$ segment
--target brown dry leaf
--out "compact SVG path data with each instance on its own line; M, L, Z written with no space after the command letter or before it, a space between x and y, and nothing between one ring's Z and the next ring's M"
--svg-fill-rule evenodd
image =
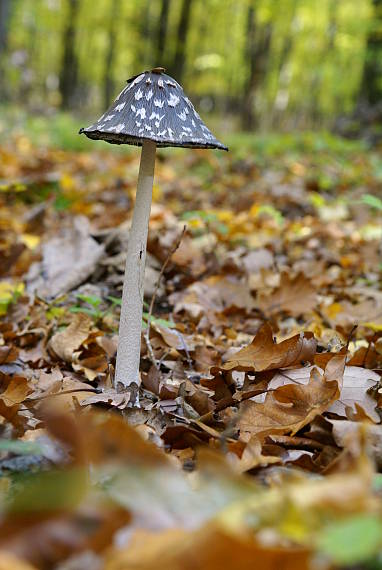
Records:
M215 275L194 283L183 291L170 296L170 301L175 304L175 314L184 310L193 317L197 318L204 314L213 314L222 312L233 307L249 311L253 308L255 304L250 292L249 287L243 282L234 277Z
M104 253L104 247L100 245L91 237L89 220L84 216L76 216L68 227L61 228L60 235L54 237L45 243L42 248L43 258L41 263L32 266L28 279L28 291L38 291L39 296L51 298L69 291L86 280L91 275Z
M9 377L1 375L0 378L0 386L5 387L4 391L0 395L0 399L6 407L12 407L23 402L29 394L33 391L29 384L27 379L23 377L19 376Z
M238 423L243 441L248 440L251 435L278 433L289 433L293 435L310 422L316 416L327 410L334 401L339 397L344 367L344 355L330 360L323 376L316 368L312 369L309 383L305 385L297 385L289 384L278 388L273 392L268 393L263 404L252 401L246 401L241 406L241 413Z
M206 268L203 252L195 245L195 241L186 235L183 238L178 248L171 256L171 261L181 267L187 267L187 269L191 271L192 275L196 277L204 272Z
M350 407L355 413L356 409L356 405L362 408L369 418L378 424L380 421L380 417L376 410L377 402L368 392L371 388L376 387L380 380L380 376L374 371L354 366L346 366L340 396L331 406L328 411L339 415L346 416L346 408Z
M316 291L311 282L302 272L292 279L287 272L282 272L280 279L280 285L274 292L268 295L260 294L258 298L258 307L267 315L272 315L281 311L287 312L292 315L297 316L310 311L316 306L317 300Z
M166 455L152 443L144 440L141 436L121 415L96 412L88 412L75 417L64 414L59 422L57 416L47 417L48 428L53 435L68 444L75 449L79 449L86 454L86 460L98 464L114 461L141 463L157 467L170 465Z
M219 520L228 529L246 529L249 520L256 520L258 528L271 528L285 537L290 537L311 545L317 530L327 520L334 517L335 521L350 514L376 512L378 501L372 486L375 473L374 467L366 451L365 439L361 429L354 437L347 441L348 447L342 452L342 461L337 461L333 470L324 477L312 478L310 474L296 471L285 472L279 471L276 477L268 479L272 483L265 494L256 494L229 506L219 515ZM298 528L304 532L296 534Z
M37 570L36 566L33 566L27 562L5 551L0 551L0 570Z
M333 425L333 436L336 443L339 447L346 447L349 443L349 441L359 438L361 429L365 438L368 451L380 470L382 465L382 426L369 423L361 423L353 421L329 419L328 421Z
M49 345L56 355L67 362L72 362L74 358L74 352L80 348L83 342L85 342L89 335L92 324L92 321L90 317L84 313L76 313L71 323L64 331L56 333L51 339Z
M3 391L0 395L0 415L19 429L21 429L24 422L23 418L18 413L20 409L20 404L22 404L29 394L33 391L26 378L19 376L10 377L0 373L0 386Z
M16 347L10 346L0 346L0 364L10 363L15 361L18 355L18 351Z
M346 366L345 369L339 397L330 407L327 411L346 417L347 415L347 408L356 411L356 406L361 407L369 418L378 423L380 419L379 415L376 411L377 402L368 391L376 387L380 380L380 376L374 371L354 366ZM269 389L274 389L287 384L308 384L312 367L293 369L278 373L273 377L269 383ZM331 358L314 359L317 361L328 364L332 359L341 356L345 357L345 351L339 354L331 353L323 353L324 356L330 354Z
M125 409L128 404L130 399L130 395L128 392L124 393L118 393L114 388L110 388L105 390L99 394L93 394L85 398L79 403L83 406L98 404L106 404L112 407L120 409Z
M52 513L34 512L27 514L8 515L1 523L0 532L0 547L6 551L11 560L15 554L32 563L38 568L57 568L56 564L64 560L74 553L90 550L94 552L100 552L111 544L116 531L127 524L131 517L126 510L106 504L97 504L97 499L89 497L89 502L80 505L72 512L57 511ZM4 566L4 570L19 570L17 565ZM20 566L20 570L29 570L35 567L28 566ZM1 563L2 559L0 554L0 570L2 570Z
M61 382L55 386L53 386L51 390L45 394L46 397L51 396L49 403L50 409L59 409L62 413L65 409L69 411L74 409L77 402L80 404L86 399L94 394L91 388L88 384L73 377L68 376L63 378ZM74 401L75 398L76 403Z
M290 338L278 344L273 343L273 334L269 323L265 323L259 330L255 337L250 345L242 349L227 360L220 368L224 370L251 371L257 372L293 366L312 360L316 350L316 341L312 332L301 333Z
M282 463L281 458L273 456L266 456L262 454L262 445L260 441L257 437L252 437L246 445L240 458L238 458L236 454L231 454L230 457L233 468L240 473L243 473L255 468L277 463Z
M160 334L160 335L168 346L177 350L185 350L189 352L193 351L195 347L195 342L192 336L183 334L175 328L170 329L157 324L153 322L152 326L155 331Z
M345 300L323 309L329 321L333 326L340 326L346 328L352 327L356 324L358 324L377 328L377 331L382 325L382 305L380 297L372 299L366 298L355 304Z
M173 529L158 533L139 531L134 534L131 543L122 550L113 549L106 558L105 570L176 570L246 570L257 568L264 570L310 570L310 553L308 549L290 547L264 546L254 540L250 534L243 533L239 535L229 533L215 524L211 524L193 532L177 529ZM328 567L323 566L323 570Z

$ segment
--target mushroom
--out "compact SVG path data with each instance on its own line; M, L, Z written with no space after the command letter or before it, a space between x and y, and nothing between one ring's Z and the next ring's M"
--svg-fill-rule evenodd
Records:
M79 131L91 139L100 139L113 144L127 144L142 146L141 157L135 205L128 243L127 257L123 288L115 378L115 387L129 388L138 404L139 373L146 248L151 203L156 147L214 148L226 150L229 149L217 140L203 122L179 84L172 78L164 73L165 69L159 67L132 77L112 105L95 124Z

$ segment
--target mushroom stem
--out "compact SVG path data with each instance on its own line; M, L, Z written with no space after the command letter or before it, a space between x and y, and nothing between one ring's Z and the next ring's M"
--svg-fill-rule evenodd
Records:
M127 256L123 287L119 334L119 339L116 363L115 384L116 389L119 385L133 388L132 384L140 385L140 377L139 373L144 287L144 280L147 238L150 213L151 208L156 146L155 142L148 140L142 143L141 159L133 218L129 235ZM135 400L138 402L138 395Z

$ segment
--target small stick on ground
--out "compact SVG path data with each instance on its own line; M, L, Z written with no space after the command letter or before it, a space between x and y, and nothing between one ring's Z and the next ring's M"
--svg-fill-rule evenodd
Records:
M168 264L172 256L176 251L178 249L185 234L187 227L185 224L180 235L169 252L162 266L157 280L155 285L154 292L152 296L149 308L147 320L147 327L145 331L144 336L147 348L149 353L150 359L157 370L160 368L156 360L150 340L149 336L150 336L151 319L156 298L160 283L165 271Z

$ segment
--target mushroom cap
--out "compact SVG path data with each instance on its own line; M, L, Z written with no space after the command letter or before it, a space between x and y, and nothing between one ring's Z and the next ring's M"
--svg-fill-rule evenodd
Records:
M100 139L113 144L128 144L141 146L144 141L149 140L156 142L158 147L165 147L214 148L228 150L226 146L217 140L206 126L179 84L169 76L163 73L163 68L156 68L150 71L146 71L128 80L127 85L122 91L111 106L96 123L86 128L82 128L80 132L92 139Z

